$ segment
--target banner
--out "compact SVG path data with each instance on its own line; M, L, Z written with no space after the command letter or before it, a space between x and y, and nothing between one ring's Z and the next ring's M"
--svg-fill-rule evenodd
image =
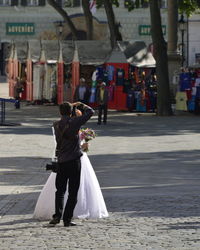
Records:
M96 12L96 0L90 0L90 10L92 14L95 14Z

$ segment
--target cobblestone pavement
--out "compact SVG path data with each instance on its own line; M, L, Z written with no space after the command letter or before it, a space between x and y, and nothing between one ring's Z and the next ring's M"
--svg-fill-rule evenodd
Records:
M48 227L48 221L37 221L32 218L33 211L39 194L49 174L44 169L45 164L51 156L53 151L53 140L51 134L51 125L58 115L56 106L28 106L23 103L21 110L15 110L12 104L7 103L6 108L6 121L22 124L18 126L0 126L0 133L0 246L0 250L15 249L65 249L126 250L157 250L162 249L177 250L196 250L200 249L200 166L200 148L199 144L200 138L199 132L200 121L198 116L188 115L182 115L162 118L147 114L139 116L137 114L121 112L109 112L109 118L108 125L96 126L97 116L93 117L87 126L96 130L98 137L91 142L89 156L99 180L109 213L109 218L96 220L76 220L78 227L64 228L62 223L53 228Z

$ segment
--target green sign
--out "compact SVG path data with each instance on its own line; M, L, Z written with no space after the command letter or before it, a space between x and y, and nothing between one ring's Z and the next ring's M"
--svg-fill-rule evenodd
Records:
M139 25L139 35L149 35L147 36L151 35L151 26L149 25ZM162 25L163 36L164 35L166 35L166 25Z
M34 35L35 33L35 27L34 23L6 23L6 34L9 35Z

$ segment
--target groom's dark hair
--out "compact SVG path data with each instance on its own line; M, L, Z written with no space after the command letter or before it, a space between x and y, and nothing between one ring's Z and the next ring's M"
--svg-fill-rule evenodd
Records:
M66 115L70 116L72 114L72 110L73 108L71 103L70 102L66 102L64 103L59 105L59 110L61 115Z

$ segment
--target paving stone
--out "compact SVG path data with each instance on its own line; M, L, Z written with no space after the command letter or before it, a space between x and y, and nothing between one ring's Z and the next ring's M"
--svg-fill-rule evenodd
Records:
M32 218L33 211L39 194L50 173L46 172L44 166L51 156L54 146L51 133L52 122L58 118L58 107L38 106L28 106L22 102L22 108L16 111L12 105L7 105L7 115L6 119L10 122L20 122L22 126L10 127L0 127L1 142L0 149L0 249L4 250L13 249L27 250L32 249L48 249L109 250L195 250L200 249L200 214L199 210L200 190L200 158L200 137L199 132L200 122L199 117L188 114L182 114L172 117L157 117L152 114L144 114L140 116L130 113L109 111L107 126L96 126L97 115L93 117L87 126L95 129L98 135L96 139L91 142L89 156L98 177L110 216L106 219L92 220L75 220L79 226L75 228L64 228L62 223L53 228L47 227L48 221L38 221Z

